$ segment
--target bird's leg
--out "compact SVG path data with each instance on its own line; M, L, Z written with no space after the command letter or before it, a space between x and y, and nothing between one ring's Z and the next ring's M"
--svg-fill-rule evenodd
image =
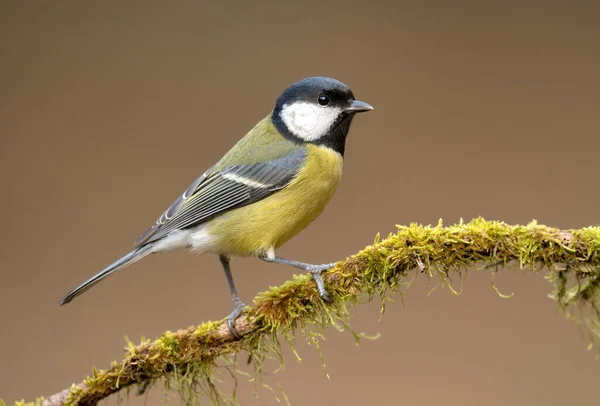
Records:
M309 272L312 276L316 284L320 296L327 302L332 302L330 297L325 288L321 273L335 266L337 263L322 264L318 265L305 263L297 261L284 259L271 254L272 255L264 255L259 258L267 262L282 264L291 266Z
M230 330L235 339L239 340L241 337L237 331L235 325L235 321L241 314L244 309L245 305L240 299L237 292L233 279L230 267L229 258L225 256L221 255L220 258L221 263L226 276L233 304L234 309L228 317L227 321Z

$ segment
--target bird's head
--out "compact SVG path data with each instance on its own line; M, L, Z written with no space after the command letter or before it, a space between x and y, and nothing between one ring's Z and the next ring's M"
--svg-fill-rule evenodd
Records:
M373 110L372 105L356 100L351 89L340 81L326 77L310 77L295 83L284 91L277 100L273 114L273 121L277 128L285 137L301 143L311 143L327 146L343 154L346 135L353 117L357 113Z

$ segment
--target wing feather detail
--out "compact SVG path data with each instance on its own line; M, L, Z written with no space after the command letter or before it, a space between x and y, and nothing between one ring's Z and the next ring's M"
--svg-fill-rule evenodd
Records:
M303 147L298 149L280 158L265 162L240 165L231 165L219 170L210 169L192 183L159 218L156 223L136 241L136 246L141 246L160 239L172 232L201 224L219 214L232 209L250 204L265 198L288 185L290 181L294 179L301 167L306 157L306 151Z

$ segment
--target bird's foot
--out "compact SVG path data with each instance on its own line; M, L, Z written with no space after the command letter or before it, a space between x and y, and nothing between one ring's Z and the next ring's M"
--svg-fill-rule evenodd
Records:
M317 286L317 291L318 289L319 294L323 300L329 303L334 302L331 298L325 288L323 278L322 280L321 273L334 267L337 263L330 263L328 264L315 265L309 264L307 265L306 269L312 276Z
M233 302L234 306L234 310L230 314L227 319L228 326L232 335L236 340L240 340L242 337L237 330L235 326L235 321L239 318L243 311L245 307L245 305L242 301L238 299L234 299Z

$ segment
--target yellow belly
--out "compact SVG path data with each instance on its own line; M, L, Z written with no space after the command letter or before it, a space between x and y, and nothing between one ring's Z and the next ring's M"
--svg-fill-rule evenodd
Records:
M343 159L340 154L328 148L314 145L307 145L307 162L296 178L285 188L260 201L247 206L229 211L210 221L203 228L213 241L210 251L231 256L251 256L263 254L271 249L278 248L306 227L321 214L337 188L342 176Z

